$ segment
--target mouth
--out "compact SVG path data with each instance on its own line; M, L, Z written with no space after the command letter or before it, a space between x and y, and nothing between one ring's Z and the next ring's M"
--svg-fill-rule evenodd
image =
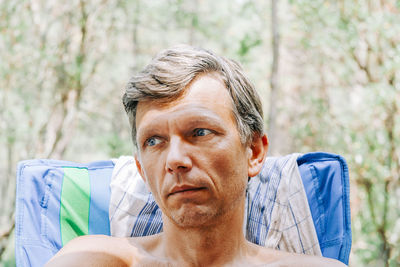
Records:
M202 187L184 186L175 186L171 191L168 196L175 195L189 195L206 189L206 187Z

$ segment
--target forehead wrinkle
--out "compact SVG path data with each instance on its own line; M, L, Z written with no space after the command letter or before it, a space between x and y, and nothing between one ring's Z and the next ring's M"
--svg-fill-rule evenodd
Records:
M179 106L172 111L166 113L162 113L152 118L147 122L143 122L146 124L139 125L137 133L138 138L141 135L146 135L151 132L156 131L158 124L165 122L169 127L171 120L175 120L175 117L182 118L182 120L188 119L190 124L191 121L196 122L201 122L203 121L218 124L222 124L224 121L219 114L207 108L200 105L196 105L190 104L189 108L187 107L189 104L184 104L186 105ZM143 113L142 119L146 117L146 113L150 112L155 109L151 109ZM157 110L162 112L162 110L156 108ZM230 108L228 108L230 113L232 112Z

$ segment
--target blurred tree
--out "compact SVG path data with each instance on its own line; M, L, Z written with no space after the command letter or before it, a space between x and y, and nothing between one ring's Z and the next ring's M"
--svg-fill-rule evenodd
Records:
M296 118L298 124L293 127L296 133L296 146L304 150L316 150L330 148L337 153L344 154L349 161L353 184L357 193L354 197L361 206L353 209L354 251L360 264L394 266L400 263L398 247L399 242L399 229L400 205L396 200L399 196L400 166L399 158L400 132L399 100L400 96L399 64L400 60L399 31L399 8L395 1L341 1L337 2L325 1L315 1L308 3L301 1L291 1L298 18L302 21L303 54L308 55L302 63L303 71L300 84L302 99L305 104Z
M4 200L0 204L0 256L12 238L15 185L15 166L20 159L47 157L85 162L132 153L129 128L121 103L124 86L131 73L140 70L156 52L163 48L179 43L187 43L208 48L241 62L263 98L269 125L267 131L273 141L273 154L322 150L344 155L348 161L351 173L353 228L354 243L350 265L377 265L396 266L400 261L400 206L397 200L400 196L400 139L400 15L400 2L396 0L379 1L363 0L313 0L263 1L241 0L230 1L192 0L145 1L137 0L74 0L62 3L41 0L0 1L0 146L0 193Z
M278 0L271 0L271 18L272 52L272 61L270 83L270 99L269 103L268 124L268 131L270 142L269 148L273 154L277 153L275 152L277 143L275 139L276 134L277 106L277 100L279 87L279 83L278 79L279 75L279 25L278 10Z
M108 8L113 9L115 1L73 1L57 4L39 1L6 1L0 3L0 17L2 17L0 27L1 36L0 43L0 70L1 106L0 111L1 119L0 144L7 149L2 150L1 161L6 163L0 166L5 175L0 178L1 194L4 199L0 205L0 257L13 227L13 221L15 185L15 165L19 160L29 158L65 158L66 151L76 149L76 135L78 127L82 127L82 119L89 114L101 114L101 110L96 111L96 103L110 91L98 84L97 67L104 67L108 58L104 56L108 37L113 37L114 15L101 13ZM82 149L74 152L78 154L91 144L90 138L84 138ZM83 128L93 128L93 125L84 125ZM111 57L113 51L107 51Z

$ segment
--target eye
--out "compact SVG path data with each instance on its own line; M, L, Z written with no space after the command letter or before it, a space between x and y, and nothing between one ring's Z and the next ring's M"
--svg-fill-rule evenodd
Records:
M160 143L162 141L159 138L155 137L151 137L147 139L144 144L146 146L154 146Z
M198 128L194 130L194 132L193 136L205 136L213 132L210 131L210 130L202 128Z

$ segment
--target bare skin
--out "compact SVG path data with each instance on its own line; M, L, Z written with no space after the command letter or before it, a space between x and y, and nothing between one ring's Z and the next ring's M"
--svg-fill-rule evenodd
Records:
M245 249L229 261L221 262L208 258L211 250L216 254L220 246L214 245L209 247L205 260L197 263L191 262L184 262L166 257L167 256L161 252L166 248L163 239L163 234L153 236L140 238L120 238L105 236L84 236L76 238L66 245L46 266L117 266L138 266L142 267L151 266L157 267L184 266L288 266L304 267L321 266L347 266L342 263L332 259L306 255L289 253L261 247L246 241ZM172 246L169 241L168 246Z
M266 154L268 146L267 136L256 136L247 144L242 144L233 113L230 95L218 74L211 73L198 76L187 88L183 96L169 103L149 101L139 103L136 122L137 130L138 152L136 159L137 167L163 212L163 233L149 237L133 238L119 238L103 236L86 236L75 239L68 243L46 266L215 266L346 266L340 262L325 258L288 253L265 248L251 243L246 240L243 233L243 221L246 185L248 177L252 177L260 173Z

